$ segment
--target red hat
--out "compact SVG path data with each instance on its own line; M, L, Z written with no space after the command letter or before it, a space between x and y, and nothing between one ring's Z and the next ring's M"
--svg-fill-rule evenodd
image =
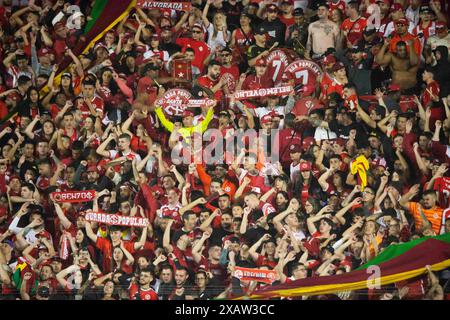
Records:
M302 149L301 145L297 144L292 144L294 145L291 145L289 149L290 153L301 153Z
M139 53L143 53L142 54L146 52L147 50L147 48L146 47L141 45L137 45L136 47L135 45L135 51ZM140 56L136 58L136 63L139 61L137 60L144 57Z
M391 11L395 12L396 11L402 11L404 10L402 5L398 3L394 3L393 5L392 3L391 10Z
M261 58L257 60L255 64L255 66L267 66L267 63L265 59L263 58Z
M53 53L51 52L53 51L45 47L43 48L41 48L38 52L37 54L38 56L39 57L49 54Z
M266 9L269 12L278 12L278 8L277 5L273 4L271 4L267 6Z
M10 182L15 179L19 180L20 182L20 177L17 175L13 175L11 176L10 176L9 180Z
M345 66L342 62L338 61L340 62L337 62L333 65L332 70L334 72L336 72L346 67Z
M444 22L440 21L436 22L435 28L436 30L439 29L446 29L447 27L447 26Z
M193 118L194 114L191 110L185 109L183 112L182 116L185 117L192 116Z
M192 30L193 28L197 28L200 29L203 33L204 31L203 26L201 24L197 23L196 23L192 26Z
M96 165L90 165L87 170L87 172L98 172L98 169Z
M398 24L404 25L408 25L408 20L405 18L399 18L401 19L397 19L395 22L395 25L400 25Z
M334 55L332 54L328 54L323 60L323 64L326 65L330 64L334 64L336 63L336 59Z
M383 3L389 4L390 5L391 4L391 0L376 0L376 3L382 2Z
M18 92L14 91L10 93L7 96L7 98L17 102L21 100L21 96Z
M157 89L153 87L153 85L154 83L152 79L148 77L142 77L139 81L138 83L137 90L138 93L147 93L149 94L155 91Z
M154 39L158 40L159 42L160 38L160 35L158 33L154 33L156 34L153 34L151 38Z
M388 86L388 91L400 91L400 86L396 84L393 84L393 83Z
M300 171L302 172L306 171L310 171L312 167L310 162L308 162L304 161L306 162L301 162L300 165Z
M101 43L96 44L95 48L94 46L94 51L95 51L100 48L102 48L106 50L107 52L108 50L108 49L105 44L104 44L100 42Z
M304 137L302 144L303 150L305 150L305 151L309 149L309 147L310 147L315 144L315 140L314 137L306 137L305 139Z

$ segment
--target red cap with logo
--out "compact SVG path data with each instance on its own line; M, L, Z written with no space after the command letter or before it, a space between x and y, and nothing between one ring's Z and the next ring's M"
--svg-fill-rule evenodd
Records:
M192 116L193 118L194 114L191 110L186 109L185 111L184 109L182 116L185 117Z
M267 64L266 60L263 58L261 58L257 60L255 64L255 66L266 66Z
M306 162L301 162L300 165L300 171L302 172L306 171L310 171L312 167L310 162L308 162L304 161Z
M435 26L436 30L441 29L446 29L447 27L447 25L443 22L441 21L437 21Z
M292 144L294 145L291 145L289 149L290 153L301 153L302 149L301 145L297 144Z
M52 50L45 47L43 48L42 48L38 51L37 56L38 54L38 57L44 56L48 54L51 54L52 52Z
M308 150L311 146L315 144L315 140L314 137L306 137L305 139L304 137L302 144L303 150Z
M395 22L395 25L408 25L408 20L405 18L400 18L401 19L397 19Z
M21 100L21 96L18 92L14 91L10 93L7 96L7 98L11 100L16 101L16 102Z

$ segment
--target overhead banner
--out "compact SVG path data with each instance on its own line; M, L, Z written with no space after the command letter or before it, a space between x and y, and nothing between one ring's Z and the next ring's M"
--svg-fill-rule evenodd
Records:
M88 212L85 214L85 218L87 221L94 222L103 223L109 225L114 225L132 227L146 227L149 223L147 218L137 217L123 216L115 214L100 213L92 212Z
M241 280L248 281L256 281L265 283L269 284L273 283L276 279L276 271L272 270L264 270L253 268L252 268L235 267L234 276L235 277Z
M191 3L189 2L171 2L155 1L141 0L137 0L136 6L141 8L144 9L170 9L178 11L189 11L191 8Z
M234 95L236 100L241 100L258 97L263 97L276 95L277 96L281 96L288 95L293 92L293 87L291 86L282 86L284 87L264 88L252 90L240 90L235 92Z
M51 195L53 199L53 201L60 202L69 202L73 203L80 202L84 202L93 201L96 191L94 190L84 190L80 191L73 191L59 192L55 192L51 193Z

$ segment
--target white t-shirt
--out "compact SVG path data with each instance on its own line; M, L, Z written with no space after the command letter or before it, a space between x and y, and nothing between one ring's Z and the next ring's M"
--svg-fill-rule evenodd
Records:
M207 44L208 44L210 48L214 48L218 46L226 47L227 46L227 42L225 41L223 31L221 31L217 32L217 34L215 38L213 38L214 34L214 27L212 23L210 23L207 29L208 33L208 39ZM227 39L230 39L231 35L229 31L227 31Z

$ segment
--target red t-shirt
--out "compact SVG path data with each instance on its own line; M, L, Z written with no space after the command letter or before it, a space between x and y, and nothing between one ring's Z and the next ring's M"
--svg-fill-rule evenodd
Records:
M105 274L111 272L111 263L113 248L111 241L109 239L105 239L100 237L97 237L97 242L96 240L95 246L102 252L103 256L103 273ZM123 244L126 250L133 254L135 253L134 242L127 241L123 241Z
M147 289L142 289L142 287L139 291L139 285L135 283L133 283L132 285L131 283L129 290L129 294L130 300L138 300L136 296L139 292L140 294L140 300L159 300L158 297L157 293L151 288Z

